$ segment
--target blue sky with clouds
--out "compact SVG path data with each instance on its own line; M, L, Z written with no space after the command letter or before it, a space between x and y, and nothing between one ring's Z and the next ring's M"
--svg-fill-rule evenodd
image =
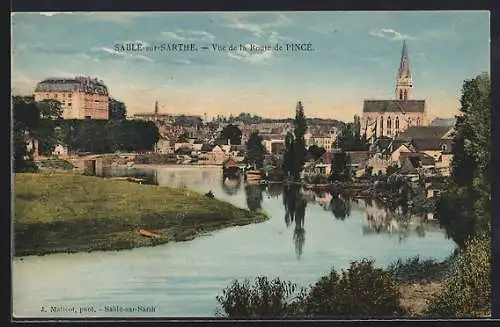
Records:
M426 99L429 117L448 117L456 114L462 81L490 68L489 12L347 12L157 13L101 13L14 13L12 19L12 85L14 93L31 93L38 81L48 77L96 76L105 81L112 96L126 103L129 113L153 110L155 100L159 101L161 110L166 112L210 115L247 112L270 117L287 117L293 115L296 101L302 100L308 116L351 120L354 114L361 114L363 99L393 98L403 39L407 41L414 82L414 98ZM259 52L237 51L227 52L201 51L190 53L127 53L114 51L114 44L137 40L146 45L178 42L208 45L212 43L272 45L294 42L311 43L314 50L309 52Z

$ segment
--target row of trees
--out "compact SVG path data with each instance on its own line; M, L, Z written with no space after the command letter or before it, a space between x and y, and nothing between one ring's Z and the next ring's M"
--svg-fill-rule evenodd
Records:
M153 122L131 121L125 120L126 114L126 108L122 102L111 99L110 104L110 113L112 120L62 120L63 109L59 101L47 100L36 102L32 96L13 96L14 140L14 163L16 172L26 171L32 169L33 165L26 143L29 138L38 140L40 154L48 156L52 154L56 145L61 144L67 146L70 151L78 151L98 153L121 151L145 151L152 150L159 137L158 130Z

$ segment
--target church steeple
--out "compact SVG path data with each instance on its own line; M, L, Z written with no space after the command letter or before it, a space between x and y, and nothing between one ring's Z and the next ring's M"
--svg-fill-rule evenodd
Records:
M396 89L396 99L401 100L407 100L411 99L412 93L413 84L412 79L412 75L410 70L410 66L408 52L407 48L406 41L403 41L403 45L400 64L397 78Z
M159 110L158 105L158 101L156 101L155 104L155 115L158 115Z

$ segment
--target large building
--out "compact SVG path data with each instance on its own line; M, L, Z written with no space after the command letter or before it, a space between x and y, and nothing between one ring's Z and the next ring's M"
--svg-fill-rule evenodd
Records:
M160 113L159 110L159 105L157 100L155 104L154 112L147 112L137 113L132 116L131 119L137 120L141 120L159 122L170 123L174 122L174 118L172 115L165 113Z
M365 100L364 103L361 124L362 128L368 139L383 136L394 137L408 129L411 126L420 126L425 124L426 114L425 100L416 100L412 99L413 89L413 82L406 42L403 42L403 46L400 64L397 77L395 92L395 99L387 100Z
M106 86L103 81L96 78L84 77L76 77L72 79L58 78L50 78L38 83L36 87L34 96L35 101L50 100L57 100L62 104L63 110L63 119L96 119L107 120L109 116L108 112L109 100L109 94Z

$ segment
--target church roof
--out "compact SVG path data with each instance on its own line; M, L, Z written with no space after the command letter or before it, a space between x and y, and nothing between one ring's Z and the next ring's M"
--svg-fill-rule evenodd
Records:
M425 100L364 100L363 112L369 113L371 112L375 113L392 112L396 112L423 113L425 110Z

